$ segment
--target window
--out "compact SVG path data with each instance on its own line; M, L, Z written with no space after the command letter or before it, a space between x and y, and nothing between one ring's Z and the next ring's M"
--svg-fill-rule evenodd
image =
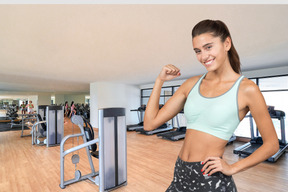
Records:
M261 91L277 91L284 90L288 91L288 76L281 76L279 77L263 78L259 79L259 87Z
M174 86L171 86L167 87L162 87L160 95L159 104L160 105L165 105L165 104L172 96L174 92ZM147 89L142 89L141 92L141 105L147 105L148 101L153 89L151 88ZM171 120L167 122L171 124L173 125L173 120ZM142 113L141 118L142 117L143 120L144 113ZM178 87L180 86L175 86Z

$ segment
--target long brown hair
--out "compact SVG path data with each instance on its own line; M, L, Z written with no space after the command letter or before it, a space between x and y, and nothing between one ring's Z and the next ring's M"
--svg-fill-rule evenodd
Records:
M215 37L220 37L222 42L224 42L228 36L231 40L231 47L229 51L228 52L228 56L230 64L234 71L239 74L241 73L241 70L240 65L241 65L240 61L239 56L233 44L231 36L227 26L222 21L218 20L204 20L196 24L192 30L192 38L205 33L210 33Z

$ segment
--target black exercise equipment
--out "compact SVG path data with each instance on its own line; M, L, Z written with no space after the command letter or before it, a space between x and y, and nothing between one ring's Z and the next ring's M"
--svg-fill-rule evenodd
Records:
M269 158L268 157L267 161L272 162L276 162L279 157L283 154L284 154L286 149L288 148L288 144L286 143L285 134L285 123L284 121L285 117L285 113L282 111L278 110L274 110L273 106L268 108L270 115L272 119L277 119L280 121L281 135L281 140L279 140L279 148L278 152ZM251 137L251 141L233 150L234 154L238 154L239 156L244 155L244 156L248 156L251 154L260 147L263 143L262 137L257 135L259 135L259 132L257 128L256 131L257 136L255 138L254 134L253 119L252 114L248 115L250 121Z
M127 131L135 131L141 129L143 129L143 123L141 113L145 111L146 107L146 105L142 105L137 109L133 109L129 111L133 111L137 112L138 116L139 122L138 124L128 125L127 126Z
M86 137L87 141L88 142L94 139L94 130L89 121L82 116L82 118L84 122L85 126L83 127L84 129L84 133ZM88 150L89 149L92 156L99 159L99 151L97 151L97 147L96 143L94 144L92 144L88 146Z
M157 134L157 136L163 138L161 139L165 139L173 141L177 141L181 139L184 139L186 134L186 127L180 127L179 122L178 114L179 115L178 113L176 116L177 125L177 129L175 131L171 131ZM183 114L184 112L183 110L180 112L179 113Z
M32 145L36 144L39 145L54 146L60 144L61 141L64 136L64 107L62 106L56 106L54 105L48 106L44 105L46 106L38 106L38 113L40 114L38 117L38 121L32 125ZM44 119L45 116L45 121ZM40 120L42 119L43 121ZM39 139L42 138L44 139Z
M165 123L164 124L155 129L151 131L145 131L144 128L136 130L136 132L138 132L142 134L149 135L151 135L163 132L171 131L173 128L173 126L171 124Z

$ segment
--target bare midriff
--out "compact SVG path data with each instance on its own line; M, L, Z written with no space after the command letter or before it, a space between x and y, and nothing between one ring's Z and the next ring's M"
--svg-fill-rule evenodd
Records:
M184 143L179 154L179 156L183 161L192 162L196 162L203 161L208 157L222 157L225 150L225 147L228 141L219 138L204 132L199 131L191 129L187 129L185 137Z

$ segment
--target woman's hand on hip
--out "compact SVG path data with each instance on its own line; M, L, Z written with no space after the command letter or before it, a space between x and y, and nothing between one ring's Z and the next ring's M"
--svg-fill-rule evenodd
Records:
M230 176L234 174L234 172L232 166L225 162L222 158L218 157L209 157L200 163L204 164L203 165L202 171L203 175L208 174L209 176L217 172L221 172L226 175Z

